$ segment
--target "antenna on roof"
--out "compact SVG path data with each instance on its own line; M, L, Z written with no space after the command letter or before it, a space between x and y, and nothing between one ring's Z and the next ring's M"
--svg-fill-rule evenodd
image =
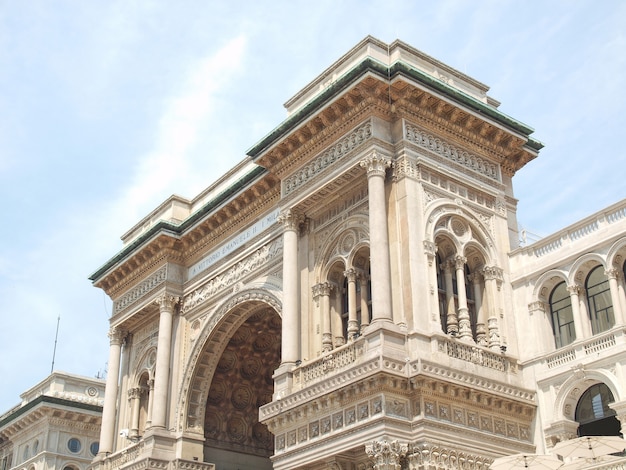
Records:
M54 345L52 360L51 371L51 375L54 369L54 366L56 351L58 337L60 318L60 313L57 320L57 324L56 331Z

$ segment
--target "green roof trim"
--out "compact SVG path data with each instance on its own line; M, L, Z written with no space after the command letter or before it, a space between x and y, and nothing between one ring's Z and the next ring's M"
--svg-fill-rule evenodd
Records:
M529 138L529 146L537 151L544 146L538 140L528 137L534 129L463 92L401 61L396 62L389 67L370 57L368 57L340 77L298 111L289 117L254 146L247 151L247 155L254 159L274 144L283 136L295 128L333 98L338 93L346 88L368 72L372 72L384 79L390 79L398 75L404 75L421 83L472 109Z
M18 408L0 421L0 428L4 427L5 425L18 418L41 403L53 405L59 405L82 410L97 412L102 413L102 406L83 403L56 397L41 395L23 406Z
M163 220L159 221L143 234L128 245L96 271L88 277L93 283L112 267L142 245L158 234L166 233L176 238L205 215L218 207L234 194L267 172L265 168L258 166L248 173L236 181L209 201L197 211L192 214L179 224Z

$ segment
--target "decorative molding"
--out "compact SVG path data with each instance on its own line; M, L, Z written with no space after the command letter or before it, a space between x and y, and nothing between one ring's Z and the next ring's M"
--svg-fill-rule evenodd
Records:
M223 273L212 278L202 285L190 293L184 296L181 311L184 314L207 301L214 295L223 291L261 267L266 266L268 262L282 255L283 243L282 237L279 237L259 249Z
M386 173L386 169L392 165L392 162L390 158L384 155L379 154L375 149L366 157L359 161L359 165L366 170L368 178L375 176L381 176L384 178Z
M283 197L302 187L318 175L344 157L354 149L372 137L372 123L369 121L356 128L348 135L334 144L332 147L325 151L319 156L296 172L283 180L282 189Z
M448 160L471 170L495 181L501 182L498 165L490 162L482 158L460 149L408 123L405 123L405 138L422 148L430 151Z
M376 470L401 470L400 459L406 455L408 451L408 444L402 444L395 440L390 442L385 440L374 441L364 447L367 454L374 462L373 468Z
M165 282L167 278L167 266L163 266L150 276L114 302L114 315L118 314L138 301L157 288Z

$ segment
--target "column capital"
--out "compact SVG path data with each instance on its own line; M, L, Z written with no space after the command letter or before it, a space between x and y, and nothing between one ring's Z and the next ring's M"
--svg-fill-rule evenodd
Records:
M290 209L284 209L279 215L277 220L283 227L284 231L293 231L298 232L301 224L304 222L304 216L298 212L294 210Z
M545 313L548 311L548 305L545 301L538 300L528 304L528 308L529 312L531 315L536 312Z
M109 331L108 336L110 341L110 345L120 345L124 342L126 335L126 331L119 327L111 327Z
M357 276L357 272L355 268L349 268L343 273L346 278L347 278L348 282L356 282Z
M316 284L312 287L312 293L314 298L321 296L329 296L333 288L332 284L328 282L324 282Z
M374 470L400 470L401 467L400 462L401 457L405 456L408 451L408 444L401 444L396 440L390 442L385 440L381 441L374 441L366 446L365 450L368 455L374 462Z
M454 259L455 267L457 270L460 269L464 269L465 265L467 262L467 258L463 256L459 255L457 255Z
M482 272L480 271L474 271L468 275L468 279L474 284L478 284L483 280L484 276Z
M424 253L430 257L434 257L436 256L437 248L436 244L434 242L427 240L423 240Z
M130 400L135 399L140 399L144 392L144 390L140 387L136 387L128 390L128 396Z
M168 311L173 312L175 307L181 300L179 296L171 295L173 294L163 293L154 300L155 304L159 305L161 311Z
M493 266L485 266L482 270L483 275L485 279L486 280L490 280L503 281L503 270L500 268Z
M617 267L612 267L605 270L605 274L609 280L613 279L617 280L619 277L619 269L615 268Z
M379 154L375 149L371 154L359 161L359 165L366 170L368 178L372 176L385 176L386 170L388 168L391 166L392 162L390 158Z
M578 284L567 285L567 290L570 295L574 295L579 296L581 295L583 291L583 287Z

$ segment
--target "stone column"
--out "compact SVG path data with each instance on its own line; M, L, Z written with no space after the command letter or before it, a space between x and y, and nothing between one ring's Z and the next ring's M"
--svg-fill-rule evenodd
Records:
M283 226L283 292L282 315L282 340L281 349L282 365L294 365L298 359L299 330L298 323L298 285L299 281L298 262L298 239L299 227L304 218L299 214L289 209L284 211L279 215L278 220Z
M334 302L332 302L331 313L331 328L333 339L333 347L338 347L343 345L346 341L343 330L343 310L344 306L343 289L343 283L342 283L334 287L335 294L333 297Z
M468 342L473 341L470 318L467 303L467 299L465 281L465 266L467 259L462 256L457 256L455 259L456 279L457 285L458 309L459 333L460 340L461 339Z
M373 317L372 322L381 321L393 321L391 297L391 274L389 244L387 226L386 200L385 193L385 180L386 168L391 167L391 160L373 151L369 156L360 161L360 166L367 169L369 208L370 256L372 284L372 309Z
M149 379L148 382L149 391L147 392L149 393L148 398L148 406L146 422L146 428L147 430L150 426L151 428L152 417L152 413L154 397L154 379Z
M488 347L486 310L483 304L482 294L483 278L482 273L478 272L470 273L470 278L474 292L474 297L476 316L477 318L476 323L476 343L482 346Z
M160 311L156 364L155 366L153 412L151 426L153 428L165 428L168 405L170 366L170 360L172 340L172 327L175 305L179 302L180 298L166 293L157 298L155 302L159 305Z
M131 420L129 434L129 438L133 440L137 439L139 435L139 419L140 405L141 393L142 391L140 387L136 387L129 390L128 392L131 411Z
M334 287L328 282L323 282L321 286L320 294L322 298L321 302L322 318L322 351L327 352L333 350L333 336L330 315L330 293Z
M109 332L110 345L107 376L106 381L104 402L103 406L102 419L98 457L103 458L112 452L115 435L116 407L118 392L121 354L121 348L125 334L126 333L114 326Z
M624 277L622 272L618 269L618 295L623 318L626 322L626 293L624 289Z
M453 279L452 274L453 264L452 260L447 260L442 263L442 269L444 272L444 279L446 291L446 333L454 337L458 335L459 330L458 325L458 319L454 300Z
M348 292L348 315L347 336L349 341L353 341L358 336L359 328L357 316L356 293L356 286L357 274L355 268L351 268L344 272L344 276L347 278Z
M364 328L370 324L369 315L369 302L368 279L366 273L361 273L358 278L359 280L361 296L361 323L360 325L361 329L360 333L362 333Z
M619 270L615 268L612 268L605 271L607 277L609 282L610 292L613 308L615 324L620 325L624 323L624 312L622 311L619 294L618 282Z
M385 440L383 441L375 441L368 445L366 445L366 452L373 462L373 470L400 470L401 468L400 460L408 451L408 444L401 444L396 440L390 442Z
M581 315L580 308L580 301L579 296L582 290L580 286L576 284L567 286L567 290L570 295L570 300L572 308L572 313L574 321L575 332L576 340L581 340L585 338L584 324L584 320Z
M485 293L488 300L487 303L489 306L490 312L487 320L488 324L488 347L493 350L498 350L506 346L501 343L498 316L499 311L498 286L498 282L501 282L502 278L501 270L496 267L485 267L483 270L483 274L485 282Z

